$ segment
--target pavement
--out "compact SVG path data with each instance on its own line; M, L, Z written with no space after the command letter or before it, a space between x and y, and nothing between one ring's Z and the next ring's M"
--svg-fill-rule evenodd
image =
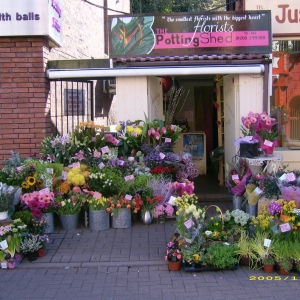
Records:
M50 234L50 241L47 245L46 256L30 263L25 257L16 269L0 269L0 299L126 299L130 300L139 299L161 299L165 300L182 299L220 300L247 299L279 299L294 300L299 298L300 292L300 273L292 273L287 276L280 275L276 272L267 275L261 270L250 270L246 267L240 267L235 270L218 271L188 272L182 269L178 272L169 272L167 263L164 259L166 244L175 229L175 219L169 218L163 223L142 224L139 220L135 220L132 227L127 229L117 229L111 228L105 231L90 231L82 219L78 229L70 231L63 231L57 221L54 233ZM210 187L204 187L201 194L195 189L201 205L217 204L223 210L230 209L232 204L230 196L224 187L216 186L212 189L212 193L207 191Z

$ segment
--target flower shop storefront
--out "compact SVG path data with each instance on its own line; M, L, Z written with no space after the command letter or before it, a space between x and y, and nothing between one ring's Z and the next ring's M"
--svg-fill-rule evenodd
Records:
M288 271L297 269L299 265L299 210L295 201L288 199L275 200L256 217L239 209L223 212L217 205L201 206L194 192L194 179L200 174L189 153L173 153L174 146L180 139L182 128L174 123L167 110L163 115L162 90L158 76L201 74L223 74L224 79L224 128L226 137L225 150L230 159L237 153L233 141L239 136L237 127L241 115L246 114L245 110L251 107L261 112L267 103L261 100L266 98L268 61L267 54L244 56L232 56L219 54L215 57L194 56L186 59L185 65L180 65L180 57L173 61L178 66L156 64L149 59L145 62L136 58L134 63L145 65L93 70L48 70L48 78L87 78L116 77L116 89L118 105L118 124L113 132L93 121L81 122L73 131L63 135L45 137L41 146L41 155L21 159L18 153L12 153L12 157L4 162L4 167L0 172L0 212L6 212L0 231L0 260L2 268L14 268L25 255L30 262L36 260L38 250L47 249L47 242L54 230L67 231L77 229L82 223L92 231L105 231L130 228L135 221L150 226L154 222L168 222L169 217L175 224L175 231L167 245L165 257L171 270L182 267L187 271L197 271L238 268L241 257L247 259L247 267L256 268L276 260L281 267ZM149 39L149 18L121 23L111 27L122 41L121 45L140 47L144 43L133 39ZM224 22L223 30L230 28L229 19L238 25L241 20L237 13L227 14L220 13L218 18ZM291 176L283 172L280 176L283 185L295 183ZM253 48L266 53L269 49L269 45ZM194 64L197 59L207 60L207 64ZM209 19L214 15L207 15L204 26L209 26ZM260 186L266 190L269 177ZM254 90L258 99L251 102ZM238 185L239 178L230 178ZM254 183L259 184L260 176ZM160 59L161 64L168 61ZM171 267L171 262L178 263ZM299 174L294 174L296 180Z

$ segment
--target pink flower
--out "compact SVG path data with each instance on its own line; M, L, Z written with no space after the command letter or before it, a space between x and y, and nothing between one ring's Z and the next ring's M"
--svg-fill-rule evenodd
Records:
M152 133L150 129L148 131L148 136L151 136Z
M154 134L155 134L155 129L154 128L150 128L151 133Z
M162 127L162 130L161 130L163 134L166 134L167 131L165 127Z
M79 160L80 161L85 159L84 154L82 151L81 149L78 153L77 152L73 158Z
M161 139L160 138L160 136L159 132L155 132L154 134L154 138L157 140Z

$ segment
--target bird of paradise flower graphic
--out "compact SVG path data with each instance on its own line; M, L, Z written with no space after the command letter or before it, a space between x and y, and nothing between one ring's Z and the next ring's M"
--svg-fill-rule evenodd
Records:
M153 31L151 27L154 20L153 16L145 17L120 17L112 18L111 23L111 55L129 55L146 54L150 53L154 46L154 35Z

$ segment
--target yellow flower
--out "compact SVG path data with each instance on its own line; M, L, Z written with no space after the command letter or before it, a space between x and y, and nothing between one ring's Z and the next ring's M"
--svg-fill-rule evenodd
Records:
M21 187L24 189L28 189L29 187L28 183L26 182L22 182Z
M126 129L128 133L129 131L129 133L133 131L134 131L134 130L133 126L127 126Z
M210 220L214 220L214 217L210 217Z
M134 131L138 134L136 135L140 135L142 133L142 129L140 128L135 128Z
M116 131L120 131L121 129L121 125L117 125L115 128Z
M34 177L30 176L27 178L27 182L29 186L33 186L36 182L36 179Z
M214 224L217 226L220 224L217 222Z
M201 258L200 257L198 254L193 254L194 259L197 261Z
M218 237L219 233L218 232L214 232L213 235L213 237Z

